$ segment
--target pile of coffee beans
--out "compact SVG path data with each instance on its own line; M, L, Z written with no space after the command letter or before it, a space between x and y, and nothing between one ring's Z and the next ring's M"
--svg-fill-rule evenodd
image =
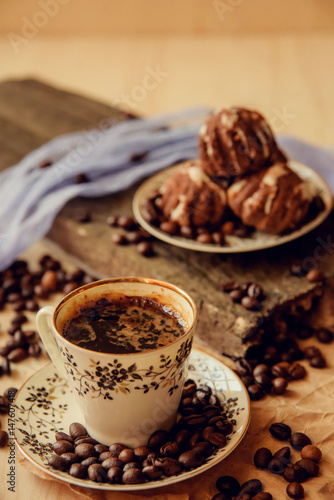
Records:
M88 478L93 481L123 484L137 484L175 475L201 466L208 457L217 449L225 447L228 437L233 431L234 420L229 420L218 397L212 393L211 387L205 385L198 387L194 381L188 379L184 386L182 398L179 409L180 417L178 421L170 431L158 430L150 436L146 445L132 449L121 443L115 443L108 447L88 436L86 429L79 423L70 424L69 435L62 432L56 432L56 442L52 445L55 455L49 456L48 465L56 469L68 472L71 476L83 479Z
M219 492L212 497L211 500L232 500L232 498L235 500L272 500L272 495L268 492L262 491L263 486L261 481L258 479L252 479L248 480L241 485L237 479L231 476L220 476L216 482L216 486Z
M7 333L11 336L4 345L0 347L0 355L2 359L0 366L0 374L11 375L11 363L18 363L29 356L39 357L41 353L41 347L39 343L39 337L36 331L30 329L24 330L23 326L29 321L25 312L38 312L40 299L47 299L54 293L58 292L66 294L74 290L79 286L95 280L83 271L79 269L69 273L63 269L59 261L46 254L40 260L38 270L33 272L29 268L26 260L17 260L8 268L0 273L0 311L7 305L13 310L14 315Z
M129 216L121 215L110 215L106 221L109 226L114 227L121 228L123 232L112 233L111 239L114 244L121 245L125 245L134 244L139 254L143 255L145 257L151 257L155 255L152 242L153 237L149 233L139 226L135 219Z
M254 465L258 468L267 470L273 474L280 475L289 483L286 490L289 497L296 499L300 499L304 498L304 489L301 483L308 479L316 476L319 471L319 467L318 463L322 457L321 449L311 444L310 438L305 434L301 432L292 432L291 428L287 425L280 422L272 424L269 429L270 434L275 438L281 441L289 441L292 448L301 452L301 459L292 464L291 459L291 450L290 446L285 446L273 453L267 448L263 447L257 450L254 455Z
M251 400L257 400L262 399L266 394L277 395L284 394L287 389L290 382L304 378L307 372L304 366L298 362L305 359L311 367L322 369L326 367L326 360L321 350L314 345L301 349L299 345L299 340L309 339L313 336L321 343L328 343L333 341L333 333L326 329L315 330L308 326L296 323L275 335L272 329L272 336L264 339L262 345L255 345L249 348L245 357L241 358L234 358L235 365L234 369L241 378L248 390Z
M231 281L229 282L225 282L219 285L219 289L225 293L228 293L233 302L240 303L245 309L261 311L261 302L265 298L262 286L260 284L251 282L249 283L241 284L235 281Z
M233 235L242 238L250 237L254 230L252 227L246 226L230 213L228 220L219 226L215 227L207 227L209 226L198 227L180 226L177 222L168 219L164 216L159 207L159 200L161 196L160 191L154 190L149 195L145 204L146 221L157 227L162 231L173 236L180 236L188 239L192 239L200 243L207 244L215 244L221 246L226 244L225 239L226 235Z

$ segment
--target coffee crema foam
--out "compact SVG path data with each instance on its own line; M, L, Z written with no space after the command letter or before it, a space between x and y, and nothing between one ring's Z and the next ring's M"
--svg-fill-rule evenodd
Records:
M150 351L170 344L185 333L187 329L187 324L180 314L170 306L164 305L153 299L145 297L126 297L113 300L102 298L89 307L82 307L78 313L66 322L61 331L64 338L70 342L83 348L99 352L122 354Z

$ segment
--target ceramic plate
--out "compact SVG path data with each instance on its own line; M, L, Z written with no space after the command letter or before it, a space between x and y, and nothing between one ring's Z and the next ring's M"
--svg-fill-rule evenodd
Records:
M274 247L296 239L316 228L326 219L332 209L333 201L331 190L326 181L315 171L311 168L298 162L290 161L288 166L294 171L312 187L312 192L322 197L325 206L324 210L317 215L314 219L306 223L298 229L286 235L271 235L255 230L249 238L242 238L232 235L226 236L226 246L220 246L213 244L203 244L190 239L183 238L179 236L172 236L162 231L148 222L145 211L145 203L149 195L152 191L160 188L164 181L174 173L183 164L179 164L164 170L146 180L139 188L135 194L133 201L133 211L136 218L143 228L155 237L167 243L187 249L205 252L220 253L237 253L254 251Z
M220 398L230 419L235 419L234 431L228 438L227 444L224 449L217 450L201 466L196 469L181 473L176 476L168 477L142 484L128 485L120 485L104 483L97 483L87 480L74 478L63 472L53 469L47 465L47 459L52 453L52 445L56 431L68 432L69 426L72 422L83 422L78 414L66 380L59 377L52 364L48 365L36 373L22 386L15 399L15 436L19 448L30 461L45 472L58 479L79 486L104 490L135 491L143 490L170 485L195 476L212 467L229 455L239 444L246 433L250 420L250 404L248 394L244 386L236 374L219 360L201 350L193 349L190 356L188 376L199 385L208 384Z

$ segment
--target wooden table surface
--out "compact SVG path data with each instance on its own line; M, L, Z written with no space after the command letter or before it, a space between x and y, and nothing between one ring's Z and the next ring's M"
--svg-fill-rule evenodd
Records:
M0 42L0 79L31 75L111 103L119 102L126 106L129 94L133 110L147 115L205 103L214 106L237 104L252 106L260 110L268 117L277 133L291 133L310 141L322 144L333 143L334 109L333 89L334 67L332 63L334 54L334 33L313 31L300 33L287 32L278 36L269 34L221 37L183 37L101 38L82 39L78 37L71 38L47 37L42 34L27 43L18 53L14 53L5 36ZM15 495L7 491L3 480L0 485L0 497L6 499L14 498L30 500L69 498L76 498L60 485L40 479L17 463L17 487ZM21 363L12 378L2 377L0 381L0 393L10 385L18 386L33 372L47 362L46 358ZM135 87L143 87L143 78L152 69L161 71L156 88L140 93ZM319 493L309 494L308 499L334 499L334 491L332 486ZM286 402L280 400L286 415L295 405L298 396L293 390ZM27 253L28 260L34 262L45 250L41 242ZM8 472L8 465L4 449L0 451L0 473L3 479ZM1 331L5 330L10 315L1 312ZM282 489L274 498L279 500L287 498ZM333 347L328 348L328 359L333 353ZM326 477L322 477L314 483L326 482ZM261 476L252 470L252 478ZM275 411L268 404L268 414ZM254 422L251 431L257 433ZM259 403L254 406L255 416ZM333 375L332 365L328 373ZM228 467L233 470L230 460Z

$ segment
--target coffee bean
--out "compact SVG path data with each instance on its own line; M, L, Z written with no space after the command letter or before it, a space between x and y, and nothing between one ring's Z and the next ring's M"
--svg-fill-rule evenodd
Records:
M307 477L314 477L318 474L319 470L319 465L313 461L309 459L305 458L302 459L297 461L295 465L300 467L306 471ZM298 480L297 480L299 482L303 482Z
M75 442L74 441L74 439L70 436L63 432L56 432L55 437L56 441L58 441L65 440L70 442L71 443Z
M296 335L298 339L304 340L308 339L312 337L314 333L314 330L310 327L305 325L300 328L297 329Z
M194 237L194 230L193 232L192 228L185 226L181 226L180 229L180 235L185 238L189 239L193 239Z
M276 394L280 395L285 393L288 386L288 383L286 379L282 377L276 377L272 382L272 386Z
M234 500L251 500L252 496L246 493L242 493L237 496L236 496Z
M315 368L325 368L326 366L326 361L324 357L322 356L316 356L310 359L310 365Z
M265 392L269 393L270 392L272 387L272 383L270 377L264 374L265 373L261 373L253 377L255 381Z
M8 441L8 435L6 431L2 430L0 430L0 448L2 448L6 446Z
M140 484L146 482L146 478L144 474L141 470L137 469L130 469L126 471L125 471L122 476L122 483L125 484Z
M219 289L224 292L230 292L230 291L239 289L240 287L239 283L238 283L234 281L229 281L231 282L226 282L222 283L219 285Z
M157 458L154 465L155 465L163 470L164 475L169 476L167 477L172 476L177 474L182 471L182 466L180 462L177 460L173 458L167 457L163 457L161 458Z
M41 281L41 284L45 289L51 291L49 292L53 292L56 291L58 284L58 279L56 271L48 270L43 274Z
M247 293L249 297L259 298L263 296L263 289L261 285L255 283L251 283L248 287L247 289Z
M29 345L28 352L29 356L36 357L36 358L40 356L41 354L41 349L40 345L36 343L33 343Z
M244 292L240 289L235 289L237 290L232 290L229 294L229 296L233 302L235 302L239 303L243 297L244 296Z
M96 463L97 464L93 464L88 467L88 476L90 480L98 482L102 482L106 479L107 475L107 474L105 470L101 465Z
M150 257L154 255L154 252L153 247L151 242L147 241L140 241L142 242L138 243L136 248L137 248L138 253L146 257Z
M296 380L304 378L306 375L306 371L304 367L298 363L291 365L288 370L289 376L290 376L292 380Z
M213 446L208 442L199 442L194 446L193 450L198 452L202 454L205 457L203 458L207 458L212 454L213 450Z
M301 456L303 459L307 459L311 460L315 462L319 462L322 458L322 454L321 450L317 447L313 445L309 444L309 445L304 446L301 451Z
M118 457L119 453L123 450L127 448L124 444L120 443L112 443L114 444L110 445L109 450L111 452L112 456Z
M83 465L88 468L89 466L93 464L98 463L98 458L96 457L90 457L81 461L82 465Z
M276 364L271 367L271 373L274 378L281 378L288 379L289 377L289 375L288 368L285 367L279 364ZM290 364L288 364L289 366L290 368Z
M300 483L296 482L292 482L287 486L286 491L289 497L295 499L303 499L304 497L304 489L302 485Z
M112 227L116 227L118 224L118 216L114 215L111 215L107 217L106 221L107 225L111 226Z
M143 241L145 239L140 231L134 231L127 234L127 236L128 242L132 244L137 244Z
M269 492L259 492L261 493L257 493L254 497L253 495L252 500L272 500L273 497L272 496Z
M211 499L212 500L232 500L230 496L228 494L224 493L218 493L214 495Z
M324 329L320 329L315 332L317 338L319 342L327 344L327 343L331 343L333 340L333 334L330 330Z
M316 282L323 281L325 278L324 274L319 270L318 269L314 269L312 270L311 270L307 273L306 278L309 282Z
M235 367L234 369L239 376L252 375L252 368L250 364L247 360L243 358L240 358L235 361Z
M123 472L121 468L119 467L112 467L108 470L107 475L108 481L112 484L117 484L121 483Z
M210 244L214 243L214 241L212 235L206 232L207 233L203 232L205 233L200 234L196 237L196 241L203 244Z
M177 235L179 231L179 226L177 222L173 221L165 221L160 224L160 230L164 232L171 235Z
M60 456L56 455L51 455L48 459L48 465L49 465L54 468L61 471L66 471L70 467L70 463L64 458ZM0 431L0 433L2 432L4 431Z
M189 442L190 447L193 448L197 445L197 443L201 442L202 438L202 435L200 431L193 431L190 439Z
M98 444L96 440L88 436L82 436L75 439L75 446L79 445L80 444L86 443L91 444L94 446L97 444ZM109 449L106 446L107 450L103 450L106 451Z
M313 346L308 346L304 351L305 358L310 360L315 357L317 356L321 356L322 354L320 350L317 347Z
M142 472L151 480L156 480L160 478L162 476L163 472L160 468L154 465L153 465L143 468Z
M137 447L133 450L135 455L136 459L142 461L147 458L148 455L150 451L148 447L144 446L140 446L138 447Z
M223 233L219 232L213 232L211 236L212 236L212 238L213 242L220 246L223 246L225 243L225 237Z
M209 437L210 434L215 431L215 428L212 426L208 426L203 429L202 434L204 441L207 441Z
M4 374L10 375L11 374L11 370L10 361L6 358L5 357L2 361L1 367Z
M11 350L7 357L8 361L9 361L13 363L17 363L20 361L21 361L27 357L28 355L27 351L21 347L17 347L16 349Z
M225 435L216 432L212 432L209 436L208 438L208 442L210 442L214 447L219 448L223 448L226 444L226 439Z
M136 221L131 217L124 215L122 215L118 217L118 219L117 223L119 227L125 229L129 231L136 229L137 229L138 225Z
M90 457L92 456L96 456L97 454L93 445L89 443L82 443L75 446L75 452L81 459L85 459Z
M9 406L9 402L8 398L4 396L0 396L0 413L3 414L7 414L8 412Z
M38 284L34 286L34 293L35 297L42 299L47 299L49 294L48 290L43 287L42 285Z
M114 453L109 451L107 452L102 452L99 456L99 458L98 456L100 462L102 462L107 459L109 458L116 457L117 459L118 455L117 453L117 456L113 454Z
M78 455L72 452L67 452L62 454L61 453L61 457L65 459L68 463L70 465L74 463L76 463L80 460Z
M284 458L278 458L274 457L269 461L268 466L268 471L274 474L281 475L283 472L284 468L286 464L285 462L286 462Z
M190 450L186 451L180 455L178 459L185 469L190 469L198 467L203 463L205 458L204 457L200 452L195 449Z
M255 452L254 459L254 464L257 468L266 469L267 469L268 465L272 458L272 454L270 450L268 448L262 447Z
M28 320L28 318L23 314L21 313L17 315L11 320L12 325L18 327L27 322Z
M78 423L72 423L69 428L69 433L71 437L75 439L82 436L87 436L87 432L85 428L82 424Z
M256 365L254 369L253 370L253 377L260 375L266 375L269 377L271 374L271 368L267 365L262 363L257 365Z
M167 431L161 430L157 430L150 436L148 440L147 445L150 449L155 449L160 448L163 444L167 442L169 437L169 433Z
M275 423L270 426L269 431L272 436L279 440L284 441L288 440L290 438L291 434L291 428L287 425L283 423Z
M63 453L72 452L73 452L74 446L73 448L73 444L66 440L59 440L54 443L52 447L54 451L57 455L62 455Z
M231 496L235 496L239 493L240 489L240 485L238 481L234 477L225 475L227 476L222 476L218 478L216 482L216 486L219 491L223 493L225 493Z
M124 463L119 459L115 457L110 457L106 459L101 463L101 464L103 468L107 470L113 467L116 467L123 468Z
M255 384L251 384L247 389L251 400L255 401L263 398L265 394L263 390L259 385Z
M296 432L291 435L290 439L290 443L294 449L298 450L302 450L303 447L312 443L308 436L301 432Z
M186 444L189 440L190 436L191 435L189 430L185 429L178 431L175 437L175 441L181 444L182 445Z
M197 388L196 383L192 380L187 379L185 383L183 389L182 393L182 397L186 397L191 396L195 392Z
M242 494L248 494L251 496L253 496L258 493L262 490L262 483L260 480L256 479L252 479L243 483L240 488L239 495Z
M260 310L260 305L256 297L252 297L246 296L241 299L241 305L245 308L249 310Z
M70 467L69 471L69 475L81 479L85 479L87 476L87 468L83 465L80 463L73 463Z
M290 458L291 452L291 450L289 446L284 446L286 447L281 448L274 453L273 456L273 457L278 458L284 458L288 461L285 463L288 463Z
M36 312L34 311L38 311L39 307L38 303L34 300L27 300L26 303L26 310Z
M226 436L232 433L233 429L233 424L229 421L227 421L223 422L219 421L217 422L216 422L215 426L218 432L219 432L225 435Z
M124 463L133 462L135 459L135 455L132 449L128 448L125 448L119 453L118 458Z
M125 235L124 235L120 233L113 233L111 237L112 242L117 245L124 245L128 244L128 240Z
M285 480L289 482L303 482L306 478L307 477L305 471L303 468L296 464L290 464L286 467L285 467L282 474Z
M244 375L246 376L242 376L241 379L246 388L250 387L249 386L254 384L254 378L250 375Z
M12 350L10 346L7 345L5 346L0 347L0 355L4 357L7 357L11 350Z

